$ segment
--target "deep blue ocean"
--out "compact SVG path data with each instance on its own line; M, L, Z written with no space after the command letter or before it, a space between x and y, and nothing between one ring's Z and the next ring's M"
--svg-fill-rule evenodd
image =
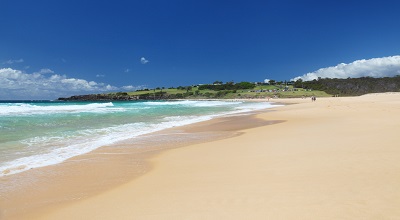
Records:
M0 101L0 176L9 175L38 167L46 166L58 163L75 156L89 152L102 146L118 143L125 140L176 126L181 126L220 117L274 107L269 102L216 101L144 101L122 102L68 102L46 101Z

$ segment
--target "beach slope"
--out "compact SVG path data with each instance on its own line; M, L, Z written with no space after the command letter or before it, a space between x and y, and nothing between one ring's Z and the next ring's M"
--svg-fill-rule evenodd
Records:
M256 116L265 120L281 121L281 123L243 130L241 135L226 139L203 143L165 151L150 159L154 169L128 183L93 197L43 213L40 219L400 219L400 93L388 94L372 94L359 97L319 98L314 103L309 100L296 99L281 102L300 102L297 104L284 106Z

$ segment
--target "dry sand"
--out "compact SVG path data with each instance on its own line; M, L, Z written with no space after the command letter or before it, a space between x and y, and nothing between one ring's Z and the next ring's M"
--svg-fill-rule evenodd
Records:
M308 99L279 100L279 102L300 103L281 107L256 116L261 119L278 123L240 130L241 135L164 151L151 157L152 169L144 175L92 197L47 210L31 216L42 219L287 219L400 219L400 93L386 93L347 98L318 98L316 102L312 102Z

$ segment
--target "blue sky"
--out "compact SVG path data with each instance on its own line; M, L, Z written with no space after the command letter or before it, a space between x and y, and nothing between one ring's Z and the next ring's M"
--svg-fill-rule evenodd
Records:
M112 91L123 91L146 87L151 88L210 83L217 81L262 81L266 79L283 80L312 76L337 77L331 70L340 70L340 77L366 75L380 76L400 74L400 12L400 1L356 1L350 0L323 1L301 0L227 1L156 0L140 1L34 0L0 0L0 99L54 99L61 96Z

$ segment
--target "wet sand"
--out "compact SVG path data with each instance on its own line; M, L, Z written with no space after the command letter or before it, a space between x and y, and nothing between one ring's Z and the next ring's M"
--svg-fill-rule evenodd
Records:
M17 217L44 219L400 219L400 141L400 93L388 93L384 94L373 94L357 97L319 98L314 102L308 99L278 100L284 103L297 103L252 116L240 116L233 120L220 119L173 130L178 134L220 134L210 140L201 137L182 147L153 151L144 157L142 173L101 190L82 199L46 206ZM121 164L119 168L114 161L103 163L111 169L119 170L130 169ZM81 169L91 173L99 166L95 165L90 169L86 166L79 165ZM62 191L64 186L56 186L54 191ZM82 182L93 182L92 176ZM109 151L103 147L103 151L114 152L115 148ZM69 181L74 182L74 177L68 177ZM115 161L119 161L118 157L111 156ZM100 176L94 181L102 181Z

